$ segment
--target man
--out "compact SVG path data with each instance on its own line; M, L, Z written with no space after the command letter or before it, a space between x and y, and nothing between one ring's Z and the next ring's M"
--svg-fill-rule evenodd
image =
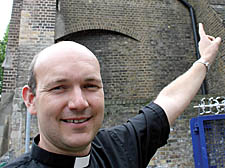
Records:
M52 168L56 167L75 168L89 167L94 168L108 168L112 167L119 168L145 168L158 148L166 144L169 133L169 127L188 105L197 92L206 75L208 62L210 65L215 58L221 39L206 35L201 24L199 24L199 31L201 39L199 43L201 58L185 73L163 89L154 101L142 109L139 115L131 119L125 124L108 129L100 129L103 120L104 108L104 95L99 63L94 54L85 47L77 43L66 41L55 44L41 51L34 59L31 65L31 75L27 86L24 87L22 93L24 101L28 109L31 114L37 115L40 134L34 140L31 152L24 154L5 168L13 167Z

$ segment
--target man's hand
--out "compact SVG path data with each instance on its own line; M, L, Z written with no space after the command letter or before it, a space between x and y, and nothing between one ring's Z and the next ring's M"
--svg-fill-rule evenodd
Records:
M207 35L204 30L203 25L201 22L199 25L199 33L200 37L199 46L199 51L202 59L203 59L211 64L213 64L212 63L216 57L219 47L219 46L221 42L221 38L219 37L216 38L212 36Z
M182 113L190 103L198 91L204 79L206 74L206 69L202 66L198 66L202 64L193 64L193 65L189 70L172 82L162 90L154 101L154 102L162 107L165 111L169 121L170 125L174 122L177 117L182 114ZM221 42L221 38L217 37L217 38L207 35L206 34L203 28L203 24L200 24L199 27L200 40L199 45L199 50L201 55L201 59L211 64L214 60L217 54L219 46Z

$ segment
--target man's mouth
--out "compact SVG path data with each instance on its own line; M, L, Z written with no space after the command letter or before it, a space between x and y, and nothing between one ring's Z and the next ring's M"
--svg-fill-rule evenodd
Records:
M68 123L70 123L79 124L85 122L89 120L89 118L85 119L81 119L77 120L73 119L67 119L69 120L65 119L67 120L62 119L61 121Z

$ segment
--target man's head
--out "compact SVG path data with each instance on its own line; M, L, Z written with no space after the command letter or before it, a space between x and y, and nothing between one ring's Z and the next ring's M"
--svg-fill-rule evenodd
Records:
M40 134L40 141L39 146L49 151L69 155L75 155L80 156L88 154L90 150L90 144L102 124L104 112L104 95L99 63L93 53L85 47L74 42L65 41L53 45L40 52L34 59L32 67L32 76L29 82L29 86L25 86L23 89L23 99L30 113L37 115Z

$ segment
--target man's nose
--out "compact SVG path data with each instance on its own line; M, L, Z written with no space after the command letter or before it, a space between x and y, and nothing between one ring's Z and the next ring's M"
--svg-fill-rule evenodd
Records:
M71 93L71 94L68 104L69 109L77 111L77 112L85 110L89 105L86 97L82 91L82 89L80 88L74 88L72 92Z

